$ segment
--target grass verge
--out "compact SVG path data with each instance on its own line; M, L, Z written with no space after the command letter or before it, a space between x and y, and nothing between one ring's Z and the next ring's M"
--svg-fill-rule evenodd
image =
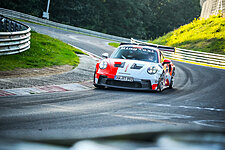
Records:
M49 37L49 36L37 33L38 32L31 31L31 48L28 50L24 52L12 55L8 55L0 56L0 71L4 71L13 70L17 68L37 68L50 67L56 65L71 65L75 67L79 64L79 57L75 54L85 54L80 50L76 49L69 45L59 40Z
M107 44L116 48L119 47L120 43L116 43L112 42L113 43L109 43Z
M15 18L11 18L11 19L21 22L29 23L34 24L45 26L51 27L51 26L39 23L31 21L21 19Z
M149 42L156 44L164 45L182 48L195 50L198 51L208 52L220 54L225 54L225 18L222 18L221 15L217 15L219 16L212 16L208 19L196 19L192 22L177 29L165 35L154 40Z

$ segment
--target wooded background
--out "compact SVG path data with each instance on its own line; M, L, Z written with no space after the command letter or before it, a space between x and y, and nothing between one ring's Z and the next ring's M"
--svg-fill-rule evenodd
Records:
M190 22L195 18L199 18L201 9L199 0L51 0L49 12L50 14L50 20L75 26L93 30L114 35L130 38L131 37L139 39L153 39L162 35L180 26ZM40 17L42 17L43 11L46 11L47 3L48 0L0 0L0 7L19 11L25 13Z

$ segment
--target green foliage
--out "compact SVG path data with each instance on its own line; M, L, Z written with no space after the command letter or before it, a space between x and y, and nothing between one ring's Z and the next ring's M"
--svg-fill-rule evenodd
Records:
M168 39L173 35L173 32L170 32L166 34L165 35L158 38L153 41L149 41L149 43L159 44L160 43L162 45L166 45L168 43Z
M36 68L49 67L55 65L64 65L66 64L71 65L75 67L79 64L79 58L75 53L83 54L83 52L68 45L59 40L50 37L46 35L40 34L37 33L32 31L31 34L31 48L28 50L24 52L17 54L12 55L0 56L0 70L4 71L5 70L12 70L16 68Z
M119 47L120 43L108 43L109 45L115 47L115 48Z
M217 53L221 54L225 54L225 18L223 18L219 15L217 16L212 16L208 19L204 19L200 20L199 19L195 19L190 23L179 28L153 41L152 42L156 44L161 44L176 47L190 49L207 52Z
M146 39L155 38L161 36L166 33L173 30L181 25L188 23L195 18L199 17L200 13L200 9L199 0L65 0L54 0L50 2L50 7L49 11L50 15L50 20L84 28L102 32L110 34L129 38L132 37L138 39ZM0 7L16 10L33 15L40 17L42 16L43 11L46 11L47 0L6 0L8 1L2 0L4 1L0 1Z

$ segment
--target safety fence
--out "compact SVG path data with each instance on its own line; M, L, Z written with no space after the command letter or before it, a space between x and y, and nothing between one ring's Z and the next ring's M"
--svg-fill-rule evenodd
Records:
M131 39L116 36L103 33L94 31L81 28L72 26L59 23L44 19L40 18L30 15L29 15L19 12L7 9L1 8L0 9L0 13L4 15L5 16L14 18L21 19L34 22L39 24L42 23L46 25L48 25L61 28L63 29L70 30L77 32L94 36L108 39L120 42L127 42Z
M6 55L19 53L28 50L30 47L30 27L19 22L13 20L4 16L0 15L0 55Z
M177 48L176 49L175 53L166 51L163 52L164 56L167 58L179 61L187 62L191 63L196 64L207 66L215 67L218 68L225 69L225 55L216 54L212 53L201 52L197 51L183 49ZM159 47L163 45L161 45L153 44L145 42L139 41L140 40L131 39L131 43L144 44L150 45L154 45L154 47Z
M177 48L175 53L167 52L163 52L165 57L175 60L180 61L196 64L199 64L204 66L208 66L225 69L225 55L222 55L210 53L196 51ZM46 25L49 25L57 27L87 34L96 36L113 40L121 42L128 42L130 41L135 43L146 44L155 45L155 47L159 46L157 47L164 46L160 45L152 44L145 42L133 39L129 39L115 36L102 33L71 26L58 23L44 19L25 14L19 12L6 9L0 8L0 13L8 16L9 17L17 18L39 23L42 23ZM26 31L22 31L16 32L14 33L19 33L24 36L15 36L20 34L18 34L10 35L12 38L1 39L0 56L2 51L2 45L6 45L7 47L7 42L12 41L12 43L17 43L15 39L22 40L19 42L23 43L29 43L30 42L26 40L30 38L30 29L29 27ZM3 40L8 41L5 43L2 43ZM13 52L13 51L9 52L8 50L8 54L13 53ZM24 49L26 50L26 48L19 51L24 51ZM26 47L25 45L24 45L20 47ZM15 32L11 32L9 33L13 33ZM16 51L14 52L14 53L18 52ZM10 39L14 39L14 42L13 40ZM5 53L7 52L6 50Z

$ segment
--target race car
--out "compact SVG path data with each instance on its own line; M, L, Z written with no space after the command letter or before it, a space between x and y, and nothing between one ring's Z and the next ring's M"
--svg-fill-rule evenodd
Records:
M108 87L128 89L137 90L146 90L161 91L166 88L172 88L174 83L175 70L175 66L170 59L164 59L161 51L172 51L176 52L174 48L159 47L148 45L139 44L133 43L121 43L119 47L114 51L109 58L109 54L105 53L102 56L104 59L100 61L96 64L96 68L94 74L94 86L98 88L103 88Z

